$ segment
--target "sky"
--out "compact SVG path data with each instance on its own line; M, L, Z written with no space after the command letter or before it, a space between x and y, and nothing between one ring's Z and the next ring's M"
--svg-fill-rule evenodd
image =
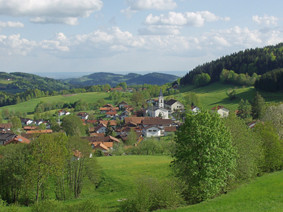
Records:
M197 66L226 55L246 49L278 44L283 41L283 1L273 0L173 0L0 0L0 71L9 72L48 73L66 73L66 77L71 72L84 73L103 72L124 73L137 72L171 72L189 71Z

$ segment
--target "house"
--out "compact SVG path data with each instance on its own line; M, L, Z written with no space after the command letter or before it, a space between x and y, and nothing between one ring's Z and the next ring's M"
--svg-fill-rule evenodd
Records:
M108 118L112 118L117 116L117 112L115 111L110 111L106 112L106 117Z
M13 143L15 144L18 143L22 143L29 144L30 142L30 140L22 136L11 133L0 133L0 145L5 145Z
M199 108L196 106L191 106L191 107L190 111L194 114L198 114L196 113L200 112L200 108Z
M94 143L92 146L95 150L99 149L103 152L107 152L111 149L109 148L103 143L99 143L95 145Z
M176 126L171 126L169 127L164 127L164 132L165 136L166 136L171 133L175 133L177 130Z
M165 101L165 108L172 112L177 111L183 111L184 109L184 105L178 101L173 99L169 99L171 100Z
M123 101L119 103L118 106L120 109L124 109L126 105L127 106L129 105L124 101Z
M72 114L71 113L65 110L59 110L58 113L59 116L68 115Z
M143 135L146 137L157 137L164 136L164 130L159 127L153 126L147 126L149 127L145 127L143 130Z
M104 135L107 131L107 126L103 124L99 124L95 129L94 132L99 133L103 133Z
M215 106L217 107L213 107L211 110L214 112L217 112L220 116L222 118L228 117L229 115L229 110L225 108L223 107L225 106Z
M124 90L123 89L122 87L118 87L116 88L111 88L110 91L112 92L116 91L120 92Z
M81 119L86 120L88 119L89 115L89 114L85 112L81 112L76 115L79 116Z
M27 134L49 134L53 132L51 129L46 129L48 130L30 130L25 133Z
M12 142L16 137L18 135L11 133L0 133L0 145L5 145Z
M146 118L142 121L142 125L144 128L150 126L154 126L163 127L167 126L168 127L172 125L173 123L174 122L170 119L163 119L159 117L155 117L155 118L152 117L148 118L150 117Z
M35 120L33 123L38 126L44 123L44 121L42 120Z
M26 131L35 130L39 128L36 126L24 126L23 130L24 129Z
M11 123L1 123L0 126L0 132L7 132L11 131L12 125Z
M100 120L99 123L104 125L107 126L109 125L110 126L114 128L116 128L117 124L117 121L113 120Z
M33 120L26 118L21 118L20 117L22 126L29 125L33 124Z
M149 107L146 111L145 109L145 114L143 115L146 115L150 117L162 117L164 119L168 119L169 110L168 112L168 110L164 108L164 99L161 88L160 91L160 92L158 100L158 106L153 106Z

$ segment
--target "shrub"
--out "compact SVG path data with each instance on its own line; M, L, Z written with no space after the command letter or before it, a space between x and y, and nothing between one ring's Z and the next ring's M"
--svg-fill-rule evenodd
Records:
M160 209L164 209L175 208L181 205L183 201L180 194L179 190L173 180L171 181L166 181L160 182L154 179L148 178L144 179L140 179L137 185L136 191L132 194L130 198L125 201L121 203L119 211L124 212L148 211L151 211Z

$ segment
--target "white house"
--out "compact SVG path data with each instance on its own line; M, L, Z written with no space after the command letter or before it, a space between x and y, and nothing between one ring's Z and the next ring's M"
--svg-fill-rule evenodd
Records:
M225 109L224 106L215 106L217 107L213 107L212 110L213 112L217 112L220 116L222 118L228 117L229 115L229 111L226 107Z
M151 126L144 128L143 131L143 135L146 137L158 137L163 136L163 134L164 130L159 127Z
M173 112L178 110L180 111L184 110L184 105L178 101L173 99L169 99L171 100L165 101L165 109L166 107L169 111Z
M200 112L200 108L199 108L196 106L191 106L191 109L190 109L193 114L198 114L196 113Z

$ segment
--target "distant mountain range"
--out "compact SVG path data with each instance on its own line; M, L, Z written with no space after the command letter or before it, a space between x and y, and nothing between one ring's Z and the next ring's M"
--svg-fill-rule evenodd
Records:
M57 80L50 78L37 76L37 75L27 73L17 72L12 73L0 72L0 91L3 91L9 93L16 93L24 91L30 89L38 89L46 91L59 90L69 89L72 87L70 84Z
M172 82L178 79L178 76L173 75L169 74L159 73L153 72L155 73L150 73L143 75L134 73L130 73L125 75L121 74L117 74L105 72L97 72L99 73L95 73L81 77L62 80L63 82L71 84L77 86L89 86L101 84L109 84L112 86L114 86L122 82L126 82L128 86L129 85L151 84L162 85L166 83Z
M128 85L149 84L163 85L163 84L175 81L178 77L174 75L159 73L151 73L143 75L139 74L132 73L124 75L120 74L108 73L101 72L88 75L82 77L62 80L56 80L51 78L45 77L41 77L37 75L27 73L17 72L12 73L0 72L0 91L11 93L17 93L25 91L29 89L37 89L45 91L51 91L56 90L56 91L74 88L75 87L82 87L95 85L110 84L112 87L122 82L126 82Z

